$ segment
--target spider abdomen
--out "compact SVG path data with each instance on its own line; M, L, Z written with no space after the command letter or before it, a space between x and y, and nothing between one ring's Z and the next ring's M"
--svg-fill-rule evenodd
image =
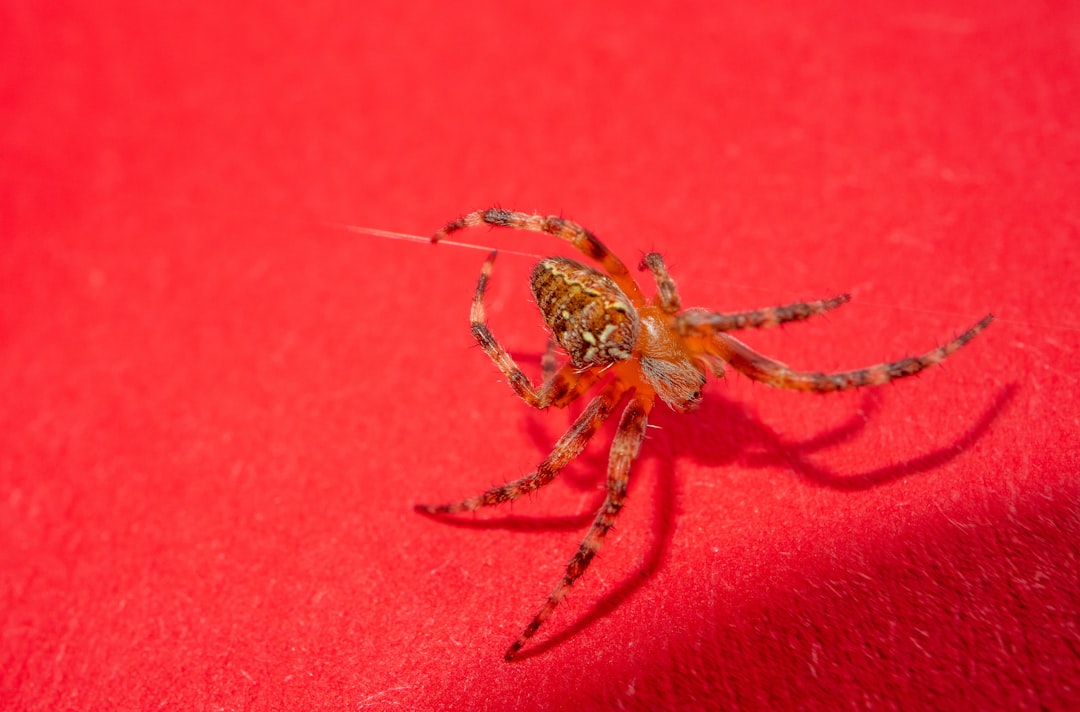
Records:
M582 368L616 362L630 358L638 335L639 317L630 300L610 277L576 261L560 257L550 257L539 262L532 272L530 286L538 306L557 343L567 352L573 365Z

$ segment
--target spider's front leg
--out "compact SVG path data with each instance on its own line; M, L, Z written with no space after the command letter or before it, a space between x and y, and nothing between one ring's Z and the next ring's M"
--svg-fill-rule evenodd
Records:
M711 333L752 328L761 328L774 327L787 322L801 321L837 308L850 301L850 295L845 293L826 299L807 302L799 302L781 306L732 313L712 312L701 309L691 309L679 314L676 319L676 327L682 336L686 336L695 334L704 335Z
M565 574L533 619L504 655L507 661L512 660L526 643L531 638L569 592L574 583L581 577L602 545L604 537L614 524L625 499L630 467L637 455L645 435L648 415L652 405L652 399L635 394L624 410L610 451L607 484L607 495L580 547L568 564Z
M712 312L702 309L692 309L679 313L681 302L675 282L670 276L662 257L656 253L647 253L642 260L638 269L651 271L657 284L656 302L666 314L676 314L675 327L682 336L695 335L706 335L714 332L753 328L773 327L791 321L800 321L836 308L848 302L851 295L843 294L828 299L809 302L800 302L782 306L732 313Z
M726 334L717 333L698 343L697 348L706 353L718 357L746 376L770 386L785 389L816 392L828 392L882 384L915 374L942 361L968 343L993 321L993 315L988 315L959 336L942 346L921 355L843 372L829 373L795 371L784 364L756 352L740 341Z
M657 294L655 300L658 306L667 314L676 314L681 307L681 302L675 282L670 276L661 255L657 253L646 253L639 264L639 270L651 270L657 285Z
M492 273L497 251L493 251L484 262L473 299L470 315L472 335L479 345L506 377L513 390L521 399L534 408L543 409L550 406L563 407L586 391L601 377L598 369L578 370L569 364L558 370L554 371L554 353L546 354L543 361L544 381L538 390L520 369L511 356L492 334L486 322L486 311L484 303L487 285Z

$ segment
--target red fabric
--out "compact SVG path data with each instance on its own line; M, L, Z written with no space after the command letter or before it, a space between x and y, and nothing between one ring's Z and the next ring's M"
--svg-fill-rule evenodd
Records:
M0 18L0 707L7 709L561 708L591 706L1058 708L1080 705L1077 351L1080 66L1077 3L846 2L793 10L785 3L511 7L499 2L353 5L314 3L6 3ZM609 427L547 491L489 514L446 523L413 514L413 503L456 500L530 471L566 427L573 412L530 413L469 338L467 311L483 253L351 234L333 222L427 235L453 216L490 204L566 215L591 227L629 263L651 248L664 253L686 303L730 310L852 292L852 304L813 322L744 336L748 343L799 368L846 368L931 349L992 310L999 320L942 367L885 388L822 397L774 391L734 376L712 383L699 413L656 412L618 525L584 579L514 665L501 657L555 583L600 500ZM505 253L496 266L489 307L492 328L536 377L545 336L524 285L531 259ZM568 252L549 238L475 230L460 239L535 254Z

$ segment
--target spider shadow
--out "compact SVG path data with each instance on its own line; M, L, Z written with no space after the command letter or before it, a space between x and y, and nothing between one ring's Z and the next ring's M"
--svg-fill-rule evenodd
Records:
M860 408L846 421L811 438L799 441L781 437L748 410L744 404L720 396L706 397L696 422L724 424L722 436L717 438L701 437L708 434L685 428L679 415L664 411L654 419L664 428L651 437L643 450L644 460L659 462L659 468L653 500L653 538L642 564L612 590L605 594L572 622L547 638L535 642L518 653L517 660L538 656L574 637L621 606L665 563L674 536L677 490L675 482L675 457L671 456L688 439L701 445L690 449L689 457L712 466L740 461L753 467L787 466L799 477L815 485L850 492L866 490L941 467L961 454L981 438L1015 397L1019 384L1011 383L1002 387L974 424L951 443L911 459L856 474L840 474L812 462L809 457L812 453L852 440L879 409L884 396L879 389L864 392ZM558 518L561 527L571 518ZM572 520L588 522L589 516Z
M637 501L638 478L632 475L647 463L658 462L653 501L653 538L641 565L565 627L519 651L516 660L542 654L573 637L621 606L665 563L674 535L677 492L675 460L684 456L713 468L734 464L746 469L786 467L801 479L815 486L850 492L864 491L944 466L979 440L1014 398L1019 386L1013 382L1002 387L974 424L950 443L915 457L858 473L839 473L812 461L814 453L852 441L881 409L886 389L862 389L860 403L848 419L805 440L784 437L755 415L745 403L713 391L704 400L696 413L687 418L658 406L649 420L660 429L652 429L632 472L627 500ZM603 482L607 467L607 447L619 418L613 417L594 435L593 444L557 476L564 486L597 493L582 513L564 516L526 516L514 514L465 518L440 515L425 515L445 525L468 529L501 529L532 532L585 530L604 499ZM526 411L524 426L537 451L537 462L548 454L562 432L556 432L547 420L533 411ZM589 399L588 395L568 406L565 429L580 413ZM514 354L524 361L539 360L539 354Z
M975 422L949 443L908 459L857 473L839 473L814 462L810 457L813 453L851 441L879 410L886 395L882 389L864 391L860 407L844 422L807 440L785 438L748 411L745 405L722 397L714 399L705 411L707 415L690 427L711 431L704 433L692 431L680 451L707 465L716 466L736 462L750 468L785 466L802 479L817 486L848 492L864 491L941 467L953 460L982 438L992 424L1015 397L1020 386L1016 382L1002 386ZM724 423L723 431L716 437L708 437L716 434L717 423Z

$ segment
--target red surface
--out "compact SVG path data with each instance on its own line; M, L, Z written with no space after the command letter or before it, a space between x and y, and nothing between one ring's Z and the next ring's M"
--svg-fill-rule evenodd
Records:
M485 2L361 10L318 1L280 4L7 3L0 13L0 660L0 708L15 709L565 708L573 705L771 707L1064 707L1080 705L1077 318L1080 169L1080 14L1075 3L833 3L806 11L775 4L511 9ZM412 503L454 500L529 471L568 424L568 413L529 413L469 339L466 312L483 253L360 236L325 225L340 222L425 234L464 211L492 204L564 214L590 226L629 262L649 248L663 251L688 303L733 309L852 291L853 304L819 321L745 336L750 343L798 367L847 368L933 347L992 310L999 321L943 367L883 389L821 397L775 392L735 376L714 384L698 414L656 413L618 527L581 584L515 665L500 659L558 577L601 497L606 430L563 478L526 502L454 525L414 515ZM505 254L492 283L491 327L535 372L544 337L524 284L530 260ZM475 230L464 239L538 254L561 250L548 239Z

